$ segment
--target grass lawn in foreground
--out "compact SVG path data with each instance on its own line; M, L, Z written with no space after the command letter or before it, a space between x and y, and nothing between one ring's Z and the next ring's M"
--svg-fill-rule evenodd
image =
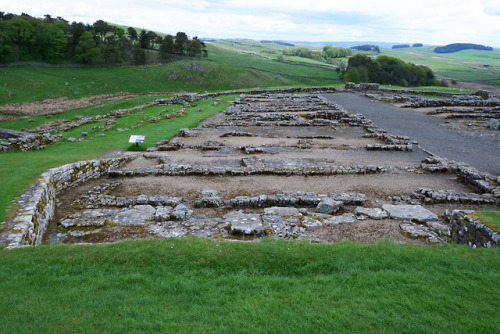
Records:
M102 245L59 245L41 246L0 252L0 287L2 294L0 301L0 333L113 333L136 332L231 333L325 333L340 332L361 333L365 332L386 333L494 333L498 329L500 298L498 287L500 276L500 249L476 249L453 245L431 246L402 245L386 241L368 245L345 242L329 245L265 240L261 242L232 242L188 238L131 241Z

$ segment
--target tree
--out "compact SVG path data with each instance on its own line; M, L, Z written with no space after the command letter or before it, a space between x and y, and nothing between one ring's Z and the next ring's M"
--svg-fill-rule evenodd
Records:
M329 45L327 45L323 47L323 53L325 58L337 58L341 55L340 54L339 50Z
M193 57L201 57L202 49L202 42L196 37L195 36L192 40L188 40L186 44L186 47L187 55Z
M0 22L0 63L4 63L7 62L7 58L12 52L13 51L11 46L5 37L5 35L2 30L1 25L2 27L2 22Z
M354 68L350 68L346 73L344 78L345 82L352 82L358 84L361 82L361 77L359 72L358 69Z
M188 40L188 36L183 32L177 32L175 39L174 48L174 52L182 55L186 52L186 48Z
M77 45L80 40L81 37L85 31L85 27L83 23L72 22L72 23L69 28L69 36L70 54L73 55L75 54L75 50Z
M122 60L130 59L129 58L129 52L131 51L132 47L131 41L124 35L119 38L119 47L121 55Z
M154 49L155 43L157 39L157 34L152 31L148 31L147 34L147 47L151 49Z
M68 44L63 32L64 31L54 24L51 24L46 27L40 36L42 49L43 58L50 63L58 63L62 58L67 50Z
M94 23L92 27L98 40L98 43L101 43L105 41L105 38L107 34L112 32L114 31L114 27L102 20L99 20Z
M111 35L107 36L103 45L103 56L105 63L116 63L121 62L121 59L118 44L118 40L116 36L114 35Z
M138 40L138 36L137 32L134 28L130 27L127 30L127 34L128 34L131 41L136 41Z
M163 61L167 59L169 55L169 54L173 53L174 49L174 44L173 37L170 35L166 35L163 39L163 40L160 46L159 51L160 59Z
M146 62L146 54L144 49L138 44L136 44L133 49L132 53L133 61L134 64L145 64Z
M92 35L89 31L86 31L81 37L75 51L76 53L76 59L80 62L84 64L90 64L95 63L99 60L100 56L100 49L96 45Z
M6 39L12 42L16 47L13 51L14 55L14 61L22 60L24 55L29 55L32 48L35 43L36 39L36 30L26 18L21 16L16 16L4 23L3 27L5 34Z
M140 47L144 49L146 49L148 46L148 38L146 30L142 29L138 37Z

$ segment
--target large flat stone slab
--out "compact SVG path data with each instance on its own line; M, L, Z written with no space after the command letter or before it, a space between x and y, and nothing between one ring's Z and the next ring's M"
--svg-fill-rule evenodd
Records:
M388 213L389 217L393 219L406 220L416 221L420 222L424 222L437 221L439 218L433 213L420 205L409 205L405 204L401 205L396 205L386 204L381 207Z
M372 219L377 219L375 220L384 219L388 217L388 213L384 210L379 208L372 208L356 207L355 212L356 216L366 216Z
M260 215L256 214L246 214L238 211L236 212L231 212L223 217L225 222L230 224L230 230L232 234L243 235L263 235L263 223Z

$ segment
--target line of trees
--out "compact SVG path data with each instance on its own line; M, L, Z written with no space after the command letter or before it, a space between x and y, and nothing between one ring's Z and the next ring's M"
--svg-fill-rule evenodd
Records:
M463 50L470 49L489 51L492 51L493 49L494 48L482 45L469 43L455 43L444 46L434 48L434 52L439 53L451 53Z
M131 61L138 64L146 63L146 50L157 50L159 60L166 60L171 54L195 57L207 57L207 52L205 44L195 36L191 39L183 32L178 32L176 36L168 35L163 37L151 31L142 30L139 32L133 28L124 29L110 25L102 20L97 21L91 25L75 22L70 23L61 17L54 18L50 15L46 15L42 18L31 17L27 14L16 15L8 13L0 12L0 63L24 61L43 61L56 64L63 62L87 64L113 64Z
M316 50L312 50L308 48L303 47L291 49L289 48L284 49L282 52L284 56L296 56L300 57L313 59L324 62L331 63L335 63L334 59L346 57L351 55L351 51L349 48L335 47L327 45L323 47L322 51Z
M396 58L387 56L380 56L375 59L359 54L357 54L349 59L346 72L344 78L345 82L353 82L357 83L364 82L369 82L402 86L430 86L439 85L432 70L425 66L408 63Z
M371 45L365 44L364 45L360 45L351 47L351 49L363 51L376 51L374 52L380 53L380 51L379 46L375 45Z

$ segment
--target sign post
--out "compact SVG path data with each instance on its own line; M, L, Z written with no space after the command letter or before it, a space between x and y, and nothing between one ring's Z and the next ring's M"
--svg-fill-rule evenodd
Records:
M143 143L145 139L145 136L141 135L131 135L129 141L129 143L135 143L137 148L139 145L139 143Z

